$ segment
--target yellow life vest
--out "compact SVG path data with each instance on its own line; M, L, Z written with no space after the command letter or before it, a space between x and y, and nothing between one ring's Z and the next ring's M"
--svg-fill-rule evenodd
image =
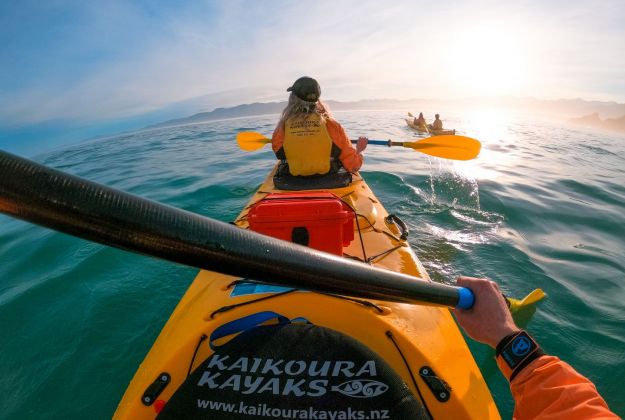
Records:
M285 137L283 146L291 175L298 176L306 176L318 174L327 174L330 170L330 161L333 142L327 130L325 122L321 120L320 116L316 114L311 114L305 117L293 118L288 119L285 123Z

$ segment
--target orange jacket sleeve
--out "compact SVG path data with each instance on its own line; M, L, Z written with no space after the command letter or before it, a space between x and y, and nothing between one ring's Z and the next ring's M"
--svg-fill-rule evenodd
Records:
M511 391L515 401L515 407L513 418L518 420L541 419L618 419L619 417L612 413L592 382L578 373L569 365L556 357L544 355L533 361L519 372L510 384ZM504 362L501 358L497 358L497 362L501 370L505 372Z
M334 120L328 119L326 123L326 127L331 138L332 138L333 142L341 151L339 158L346 171L353 172L359 170L363 162L363 158L361 154L357 153L355 149L352 145L344 130L340 124Z
M274 131L273 135L272 136L272 149L276 155L281 148L282 148L284 142L285 134L284 124L279 124Z

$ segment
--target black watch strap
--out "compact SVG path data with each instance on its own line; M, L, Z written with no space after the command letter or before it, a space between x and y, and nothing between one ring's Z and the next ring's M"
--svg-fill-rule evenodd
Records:
M526 332L522 330L508 336L501 340L496 349L496 357L503 362L500 366L504 372L503 373L512 381L520 371L532 361L544 354L534 339Z

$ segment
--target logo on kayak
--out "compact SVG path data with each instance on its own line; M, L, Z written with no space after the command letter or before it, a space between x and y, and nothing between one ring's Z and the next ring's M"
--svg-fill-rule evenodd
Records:
M206 387L210 389L229 390L245 395L256 394L270 394L282 396L309 397L320 397L332 391L354 398L371 398L382 394L390 388L386 384L369 378L378 376L374 359L358 363L346 360L310 361L240 357L235 359L227 355L214 354L205 366L204 371L197 383L197 387ZM335 386L342 379L350 379Z
M332 391L336 391L347 396L358 398L371 398L382 394L390 388L384 383L373 380L352 380L343 383L337 386L332 386Z

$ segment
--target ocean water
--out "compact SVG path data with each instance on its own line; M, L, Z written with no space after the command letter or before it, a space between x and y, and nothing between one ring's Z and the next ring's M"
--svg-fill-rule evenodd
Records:
M527 327L548 353L558 355L592 380L613 410L625 416L625 392L622 385L625 367L625 137L491 113L447 115L446 124L484 143L479 159L469 162L442 161L405 148L368 147L362 174L389 211L398 214L411 228L409 242L436 281L451 282L459 274L495 278L508 296L521 297L536 287L544 288L549 297L541 303ZM57 419L110 418L135 371L192 279L196 270L90 243L0 215L0 373L1 417L11 419ZM39 161L56 168L142 196L225 221L232 221L275 163L269 147L254 153L240 152L234 140L237 131L258 131L270 136L277 116L265 116L146 131L80 144L36 157ZM336 112L352 139L362 134L375 139L409 139L418 136L403 123L401 112L385 111ZM494 364L492 349L468 340L504 418L511 416L513 405L508 386Z

